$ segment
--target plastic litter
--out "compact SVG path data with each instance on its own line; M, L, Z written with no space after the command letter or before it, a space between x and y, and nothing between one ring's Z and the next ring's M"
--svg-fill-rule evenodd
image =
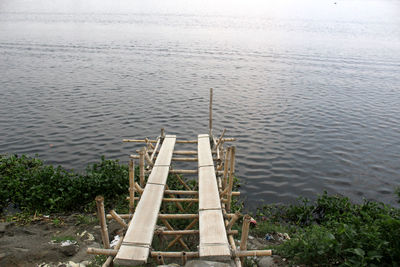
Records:
M267 235L266 233L265 238L267 241L274 240L274 237L272 235L268 234Z

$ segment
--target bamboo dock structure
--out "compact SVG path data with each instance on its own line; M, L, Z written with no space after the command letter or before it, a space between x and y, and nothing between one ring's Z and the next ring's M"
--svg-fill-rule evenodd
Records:
M152 258L159 264L164 264L167 259L173 259L184 265L188 259L197 258L216 261L233 261L237 267L241 267L245 256L271 256L271 250L247 250L247 244L250 216L242 216L239 212L232 213L232 198L241 194L233 191L235 164L235 146L224 147L225 143L233 142L236 138L225 138L225 129L217 139L212 133L212 90L210 90L210 121L208 134L199 134L195 140L180 140L174 135L166 135L163 129L157 139L123 139L128 143L141 143L146 145L141 149L137 150L137 154L130 155L129 166L129 190L127 198L129 202L129 214L119 214L114 210L105 213L103 196L96 197L97 210L103 244L103 248L88 248L86 253L109 256L103 266L110 266L114 263L126 266L136 266L145 264ZM121 227L123 235L115 246L111 249L107 227L107 219L116 221ZM240 247L236 246L234 236L239 232L231 228L243 217ZM155 235L165 242L163 251L154 251L153 244ZM175 169L171 163L182 162L186 165L191 163L198 165L192 169ZM167 184L168 178L174 175L179 184L181 189L169 188ZM181 144L197 145L197 149L191 150L175 150L175 147ZM189 184L180 175L194 175L197 181L194 186ZM195 236L198 243L195 250L184 239L189 236ZM172 213L166 213L167 209L161 208L168 203L175 206L178 212ZM187 224L184 229L175 229L171 222L172 220ZM139 178L135 174L135 160L139 161ZM197 212L188 213L188 209L196 206ZM172 248L180 247L183 251L166 251Z

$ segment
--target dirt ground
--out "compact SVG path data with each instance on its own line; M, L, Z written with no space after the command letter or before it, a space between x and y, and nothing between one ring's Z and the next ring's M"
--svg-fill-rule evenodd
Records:
M17 222L0 222L0 266L4 267L27 266L60 266L60 263L69 263L74 267L74 263L82 263L75 266L84 266L88 265L90 261L94 259L94 255L88 255L86 252L87 247L100 247L101 239L98 223L95 216L78 214L66 216L57 216L53 217L42 216L33 218L29 223L22 225ZM110 222L108 227L112 237L116 233L120 226L114 222Z

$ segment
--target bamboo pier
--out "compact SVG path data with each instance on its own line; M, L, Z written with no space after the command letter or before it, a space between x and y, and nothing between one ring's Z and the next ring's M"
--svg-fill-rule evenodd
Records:
M184 265L188 259L196 258L223 262L232 261L238 267L242 266L244 257L251 256L271 256L271 250L247 250L247 241L249 229L249 215L242 216L239 212L232 213L232 198L241 195L234 190L235 152L235 146L224 147L225 144L237 140L233 138L225 138L225 129L219 137L212 136L212 89L210 95L210 121L208 134L199 134L195 140L180 140L174 135L166 135L164 129L156 139L124 139L123 142L145 144L141 149L136 150L137 154L130 155L129 166L129 190L127 194L129 213L125 214L118 214L114 209L105 214L103 197L97 196L96 201L101 234L103 242L103 248L88 248L87 253L109 256L103 266L110 266L114 263L125 266L137 266L145 264L152 259L159 264L163 264L167 261L173 261ZM111 249L107 227L107 220L115 220L121 227L121 238L115 246ZM234 236L239 234L238 230L232 229L241 218L243 222L239 248L235 243ZM191 150L174 149L180 144L198 146ZM190 169L174 169L179 162L185 165L195 165ZM168 188L168 180L173 176L178 188ZM192 183L180 176L182 174L192 176ZM168 205L173 206L175 212L168 214ZM139 168L138 177L134 174L136 162ZM155 244L164 251L155 251ZM172 248L182 251L166 251ZM182 229L177 230L176 224ZM192 244L186 238L195 237L190 239ZM193 245L193 240L198 243Z

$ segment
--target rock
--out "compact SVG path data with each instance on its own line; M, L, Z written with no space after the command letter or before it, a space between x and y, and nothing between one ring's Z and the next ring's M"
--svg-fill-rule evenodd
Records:
M59 247L59 251L66 256L69 257L74 255L78 252L79 248L77 245L71 245L67 246L61 246Z
M191 260L193 261L188 261L185 266L186 267L231 267L236 266L232 263L226 263L210 261L198 260Z
M261 267L274 267L279 265L275 264L273 257L269 256L265 257L260 257L258 262L258 266Z
M7 253L0 253L0 261L8 255Z
M4 222L0 223L0 233L2 233L6 232L6 230L14 223L7 222Z

